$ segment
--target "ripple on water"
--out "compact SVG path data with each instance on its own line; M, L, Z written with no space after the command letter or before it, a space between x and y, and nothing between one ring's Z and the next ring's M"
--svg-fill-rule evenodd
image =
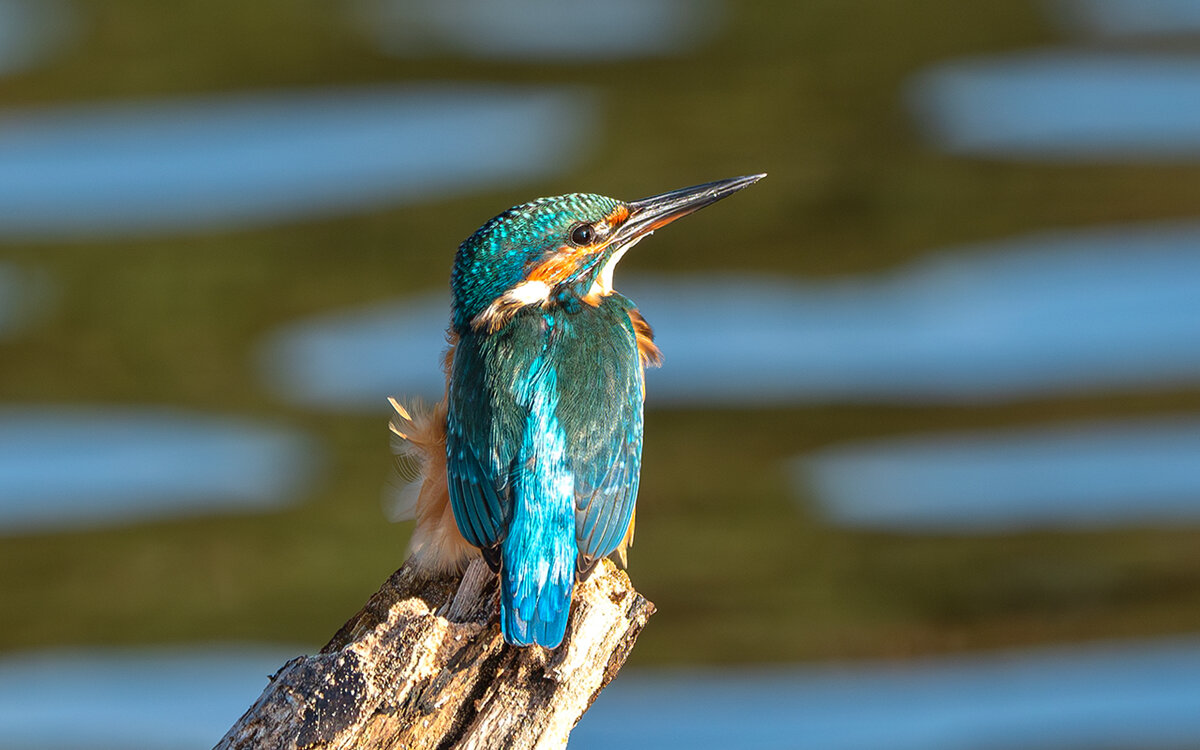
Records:
M441 397L445 381L438 364L446 344L445 332L449 318L449 298L443 294L426 294L406 300L315 316L288 324L270 336L262 347L261 369L272 390L288 401L314 408L334 410L349 409L384 411L388 395L419 396L433 401Z
M1194 35L1200 33L1200 4L1193 0L1052 0L1048 3L1051 14L1069 29L1101 37Z
M566 171L580 158L593 115L591 101L577 91L474 86L413 86L299 92L266 92L135 103L74 105L0 112L0 239L81 238L217 229L340 214L404 202L422 201Z
M1200 57L1171 54L1047 51L948 62L918 74L908 87L908 99L919 124L936 144L948 152L1037 160L1118 162L1154 160L1194 160L1200 157Z
M0 408L0 536L127 523L136 521L220 513L272 511L295 501L308 491L316 477L316 449L303 435L253 422L163 409L49 406Z
M756 405L818 401L967 402L1021 398L1039 394L1170 385L1200 381L1200 235L1200 225L1181 224L1042 234L935 254L894 273L832 281L808 282L735 274L618 280L618 287L638 303L657 332L666 366L648 373L649 406ZM431 295L294 322L271 337L265 347L265 371L272 387L294 402L323 409L384 409L384 397L397 392L439 398L444 384L439 366L449 305L443 295Z
M64 649L0 655L0 734L9 748L54 748L58 750L92 750L114 748L150 748L154 750L187 750L211 747L263 691L269 676L300 651L277 646L230 645L168 648Z
M793 466L797 496L814 499L823 515L838 525L910 532L992 533L1044 528L1072 529L1129 526L1175 527L1182 523L1200 524L1200 420L1179 420L1089 424L1000 432L917 436L835 446L796 459Z
M842 750L952 750L971 746L1013 750L1101 747L1176 748L1200 744L1200 645L1193 638L1023 650L976 656L826 666L728 669L627 670L604 691L571 735L571 747L584 750L633 745L664 750L835 748ZM211 746L259 695L269 675L297 652L275 647L212 646L169 649L69 650L12 654L0 657L0 734L9 746L79 750L106 747L198 748Z
M679 54L705 40L717 29L723 5L719 0L608 0L602 3L554 0L361 0L355 7L356 24L386 53L405 56L450 52L458 56L574 63Z
M1078 647L1033 649L991 655L816 667L623 673L600 697L572 734L571 748L581 750L612 748L637 737L637 745L668 750L830 748L841 750L958 750L965 747L1010 750L1138 747L1172 749L1200 744L1200 642L1182 639L1176 641L1117 643Z

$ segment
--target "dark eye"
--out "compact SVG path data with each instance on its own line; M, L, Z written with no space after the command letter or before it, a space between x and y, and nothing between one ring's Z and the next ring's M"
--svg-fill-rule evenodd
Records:
M578 246L584 246L590 244L594 238L595 234L591 224L582 223L577 225L571 230L570 237L571 242Z

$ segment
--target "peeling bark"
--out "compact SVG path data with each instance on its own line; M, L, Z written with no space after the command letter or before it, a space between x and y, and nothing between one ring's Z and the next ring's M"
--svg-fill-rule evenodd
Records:
M654 608L609 560L602 560L588 581L578 583L564 644L552 651L537 647L516 648L505 644L498 628L498 580L478 558L461 577L430 580L406 565L390 577L318 654L293 658L276 673L260 697L217 744L218 750L241 748L562 748L571 730L602 689L616 676Z

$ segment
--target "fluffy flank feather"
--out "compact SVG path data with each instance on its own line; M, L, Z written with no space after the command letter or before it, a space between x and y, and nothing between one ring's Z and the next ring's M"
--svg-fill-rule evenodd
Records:
M407 408L395 399L388 399L395 411L389 424L396 479L389 489L390 518L395 521L416 519L416 526L410 540L410 556L421 569L433 574L462 571L471 557L480 553L466 541L459 532L450 503L447 484L445 451L447 406L444 399L431 409L416 407Z
M633 325L640 360L643 367L658 367L662 365L663 359L660 349L654 342L654 334L652 329L638 309L634 308L629 310L629 316Z

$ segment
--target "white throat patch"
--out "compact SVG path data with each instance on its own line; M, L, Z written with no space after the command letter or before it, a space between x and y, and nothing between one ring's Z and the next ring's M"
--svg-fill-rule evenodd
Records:
M626 252L643 239L653 233L648 232L629 243L613 254L604 266L589 290L588 295L607 296L614 292L613 277L615 268Z

